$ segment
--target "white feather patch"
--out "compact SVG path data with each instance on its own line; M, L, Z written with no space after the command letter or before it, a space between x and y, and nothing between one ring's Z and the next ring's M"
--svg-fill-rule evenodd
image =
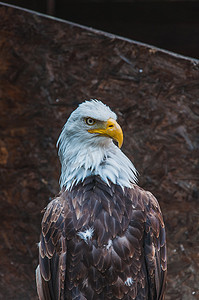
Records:
M87 243L88 243L88 240L91 240L94 232L94 227L93 229L92 227L88 229L83 232L78 232L77 235Z
M88 287L88 278L85 278L82 283L83 287L84 289L84 287Z
M130 286L133 284L134 280L133 281L132 277L128 277L126 281L125 280L125 285Z
M107 250L109 250L112 245L112 239L111 241L109 238L108 243L106 247Z

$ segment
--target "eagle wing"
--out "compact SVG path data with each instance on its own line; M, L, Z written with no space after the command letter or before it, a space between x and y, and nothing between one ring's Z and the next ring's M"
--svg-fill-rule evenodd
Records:
M158 203L155 197L149 192L144 191L146 200L145 203L147 212L145 225L144 240L144 252L146 265L146 269L148 281L150 299L163 300L165 291L166 281L167 266L166 245L165 225L164 224L162 214Z
M40 300L46 300L63 299L64 287L66 264L67 247L66 243L65 234L65 213L64 215L65 207L65 203L61 197L57 197L57 198L50 202L47 207L44 215L42 221L42 228L39 246L39 265L37 268L36 273L37 289Z

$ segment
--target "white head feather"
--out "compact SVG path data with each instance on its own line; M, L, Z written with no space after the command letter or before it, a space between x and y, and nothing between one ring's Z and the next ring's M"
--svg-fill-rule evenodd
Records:
M69 118L64 126L57 143L59 147L59 154L61 166L60 186L70 190L73 185L84 180L87 176L94 175L99 175L108 185L110 180L113 184L118 184L122 187L131 187L136 181L136 170L133 164L117 146L113 142L111 138L103 136L96 135L88 132L89 126L85 123L85 118L89 117L101 121L106 121L110 118L116 120L117 116L111 109L100 101L96 100L82 102L76 110L72 112Z

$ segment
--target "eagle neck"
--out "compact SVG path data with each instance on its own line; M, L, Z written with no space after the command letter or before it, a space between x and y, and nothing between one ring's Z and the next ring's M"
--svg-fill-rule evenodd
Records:
M101 145L91 144L83 145L79 143L73 144L69 143L64 145L60 145L59 149L59 153L61 165L61 169L60 184L61 188L64 187L69 190L75 185L83 181L87 177L95 175L99 176L103 181L109 185L110 182L120 185L122 188L127 187L131 187L132 183L136 183L136 176L137 172L133 164L121 150L111 141L107 144Z

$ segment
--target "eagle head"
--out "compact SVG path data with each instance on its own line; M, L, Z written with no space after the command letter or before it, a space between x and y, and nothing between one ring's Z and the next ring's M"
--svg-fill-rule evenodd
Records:
M125 173L133 179L134 177L135 169L133 165L119 148L121 148L123 141L123 133L121 128L117 121L117 116L108 106L97 100L92 100L81 103L75 111L73 111L64 126L57 143L59 150L59 155L62 167L60 182L61 186L65 186L70 189L74 184L84 180L86 176L99 175L107 184L110 180L114 183L123 182L123 178L118 181L121 176L119 174L123 167L127 169ZM134 180L127 179L127 185ZM117 142L118 148L113 142L113 141ZM123 183L119 185L124 185Z
M87 144L84 146L92 145L96 145L97 147L109 145L111 139L117 142L119 147L121 147L123 142L123 134L122 130L120 126L116 121L117 117L115 113L111 111L111 109L100 101L96 100L92 100L90 101L86 101L79 105L79 106L76 110L72 112L69 118L64 127L64 135L72 140L76 140L82 145Z

